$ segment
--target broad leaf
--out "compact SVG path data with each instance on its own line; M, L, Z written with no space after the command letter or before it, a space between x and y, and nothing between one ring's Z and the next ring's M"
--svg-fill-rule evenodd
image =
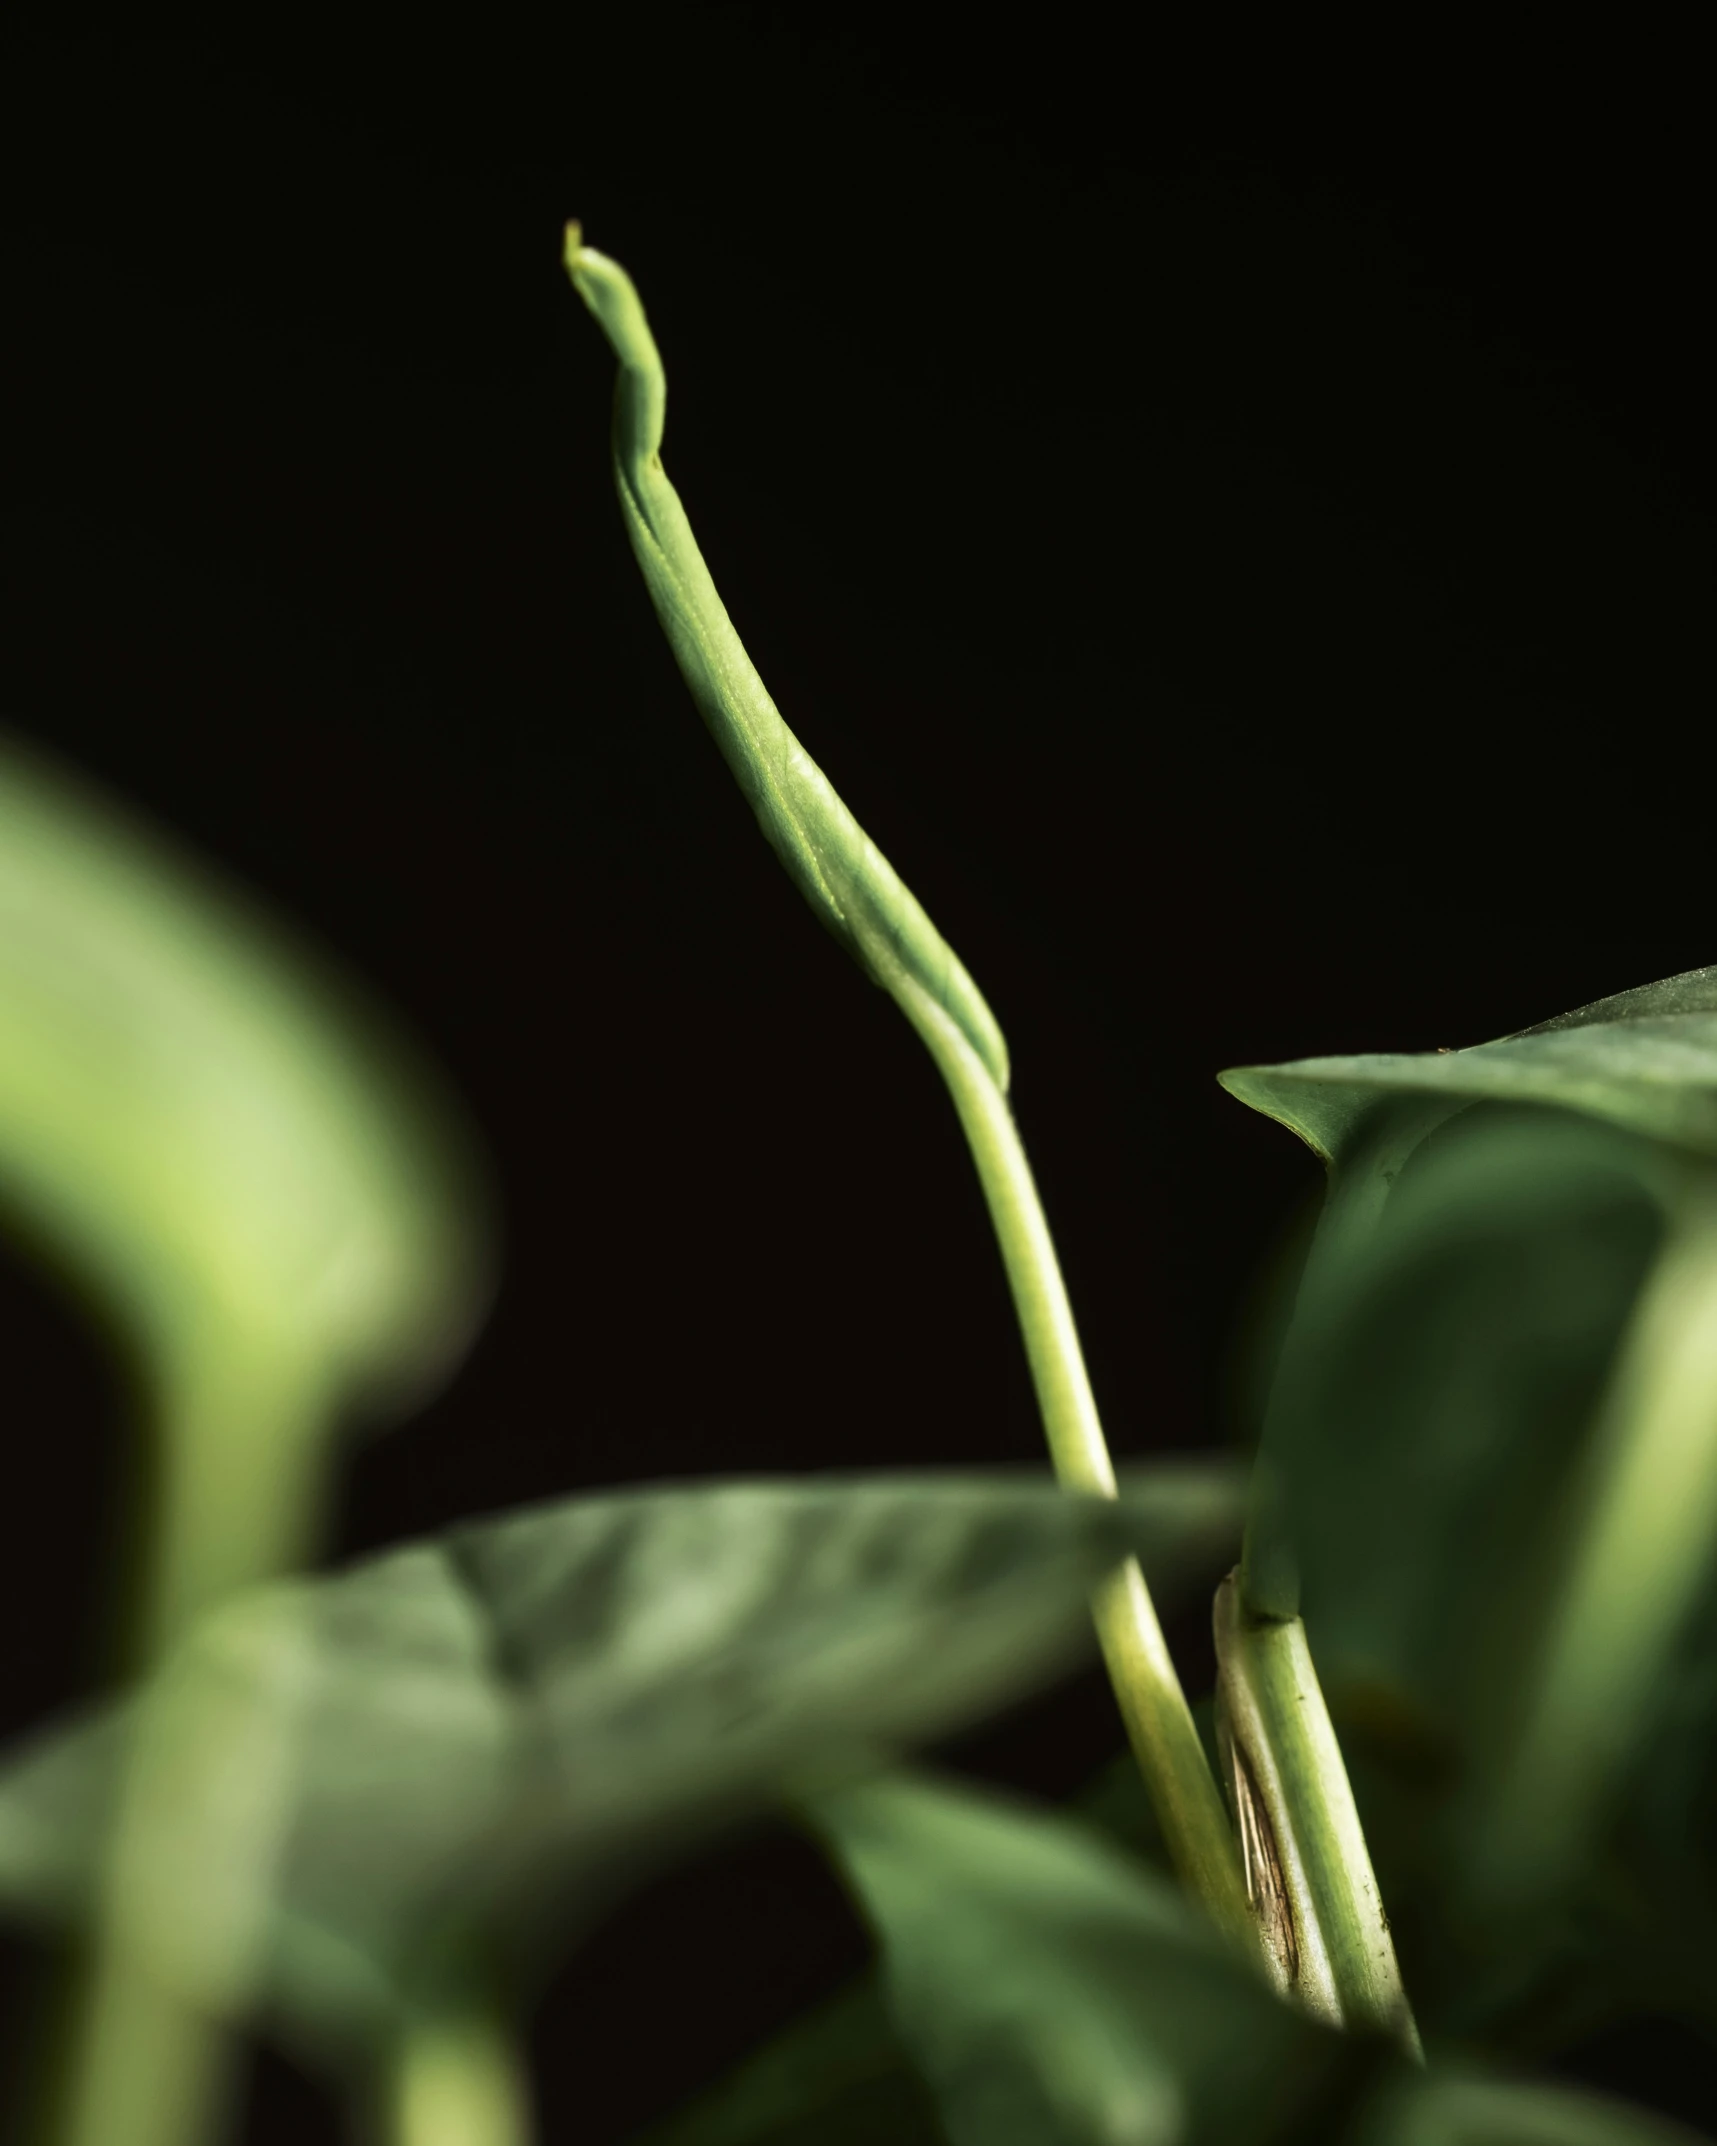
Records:
M1250 1598L1275 1615L1302 1604L1417 1993L1470 2027L1506 2011L1523 2040L1539 2045L1601 2005L1664 1983L1665 1944L1617 1964L1642 1933L1640 1845L1651 1835L1665 1864L1684 1867L1670 1814L1700 1807L1717 1740L1706 1727L1715 1695L1691 1668L1689 1618L1717 1563L1717 1248L1708 1157L1717 1143L1717 968L1628 991L1474 1050L1242 1069L1222 1076L1229 1089L1296 1129L1331 1165L1330 1193L1278 1369L1245 1564ZM1613 1829L1618 1802L1632 1811L1629 1862ZM1523 1912L1533 1891L1561 1917ZM1509 1965L1496 1949L1505 1928L1516 1942ZM1684 1902L1703 1896L1684 1868Z
M1479 1107L1427 1137L1404 1167L1369 1234L1332 1236L1310 1263L1270 1409L1266 1446L1275 1504L1266 1520L1293 1548L1305 1620L1422 2019L1543 2037L1545 1990L1559 1984L1568 2015L1620 1995L1595 1930L1614 1914L1600 1860L1628 1783L1653 1767L1654 1713L1670 1700L1676 1646L1717 1559L1717 1225L1709 1167L1660 1144L1569 1113Z
M1548 2084L1493 2079L1466 2067L1394 2065L1380 2052L1348 2049L1325 2076L1307 2058L1305 2022L1270 2015L1266 2035L1285 2038L1288 2060L1277 2072L1252 2039L1256 1990L1231 1983L1232 1962L1211 1963L1203 1924L1190 1931L1170 1881L1070 1825L989 1795L917 1778L820 1799L812 1815L831 1836L896 1970L910 1958L918 1974L869 1975L819 2007L676 2120L641 2137L634 2146L881 2146L982 2138L984 2145L1157 2137L1311 2139L1354 2146L1685 2146L1691 2135L1660 2117L1607 2098ZM1081 2034L1107 2019L1102 2057L1065 2090L1063 2063L1039 2063L1035 2050L1055 2047L1066 2003L1078 2006ZM1135 1796L1136 1769L1123 1760L1094 1783L1079 1805L1110 1811L1128 1831L1150 1825ZM1232 2035L1251 2108L1233 2123L1223 2055ZM945 2129L924 2105L914 2049L951 2104ZM1184 1939L1193 1958L1161 1974L1166 1929L1169 1955ZM962 2123L967 2069L980 2089L971 2123ZM1079 2095L1109 2085L1094 2119ZM1181 2129L1157 2123L1173 2096ZM1191 1975L1166 2004L1160 1991ZM1179 2007L1197 2005L1190 2033ZM1116 2086L1116 2046L1128 2068ZM842 1846L843 1807L853 1846ZM996 2117L988 2092L1007 2102Z
M0 1775L0 1893L17 1908L60 1920L88 1913L107 1831L116 1755L136 1752L156 1785L126 1859L141 1889L129 1922L162 1971L206 2005L241 2010L260 1993L291 2033L326 2052L388 2032L405 2013L449 2000L484 1950L583 1925L648 1865L800 1784L867 1763L870 1749L950 1731L1061 1671L1089 1639L1085 1602L1094 1579L1131 1551L1169 1585L1207 1552L1217 1493L1193 1500L1186 1467L1171 1468L1160 1507L1141 1482L1121 1502L1069 1497L1031 1478L938 1477L723 1484L602 1494L468 1526L329 1578L261 1591L215 1616L167 1666L130 1724L109 1718L39 1741Z
M923 2102L924 2088L891 2019L877 1975L869 1970L787 2027L670 2119L636 2140L637 2146L796 2146L799 2140L945 2137ZM1086 1785L1072 1807L1077 1818L1168 1874L1169 1860L1133 1753L1123 1750ZM1211 1708L1205 1701L1195 1712L1206 1729Z
M1388 1154L1381 1167L1395 1169L1428 1130L1474 1101L1543 1105L1570 1110L1707 1155L1717 1154L1717 966L1620 993L1490 1043L1458 1050L1309 1059L1289 1064L1228 1069L1218 1078L1239 1099L1288 1126L1328 1162L1346 1165L1374 1143Z
M818 1795L809 1809L880 1937L886 1986L898 2029L936 2092L953 2146L1167 2146L1174 2141L1242 2142L1333 2135L1388 2059L1376 2045L1330 2035L1274 1997L1259 1976L1162 1877L1064 1819L954 1784L893 1776Z
M219 883L111 807L8 744L0 752L0 1202L117 1321L143 1361L166 1434L183 1448L171 1465L198 1477L180 1519L198 1539L180 1547L204 1568L189 1593L209 1595L252 1560L267 1565L269 1532L290 1535L300 1491L269 1446L315 1442L333 1412L375 1391L411 1390L446 1365L466 1341L486 1290L482 1219L471 1166L447 1106L375 1020ZM168 1624L189 1602L162 1607Z

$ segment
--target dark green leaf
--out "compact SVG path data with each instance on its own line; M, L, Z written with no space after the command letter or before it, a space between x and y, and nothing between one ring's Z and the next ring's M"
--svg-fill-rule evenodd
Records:
M899 2142L899 2146L946 2146L946 2138L932 2101L896 2031L876 1975L869 1973L786 2029L678 2116L640 2136L633 2146L802 2146L868 2146L868 2142Z
M1218 1076L1229 1092L1292 1129L1326 1160L1346 1164L1390 1127L1383 1169L1394 1169L1434 1125L1475 1101L1543 1105L1577 1112L1707 1155L1717 1154L1717 966L1624 992L1496 1041L1460 1050L1311 1059L1283 1065L1234 1068Z
M1248 1599L1273 1615L1303 1607L1416 1993L1468 2027L1501 2025L1532 2046L1662 1980L1672 1954L1685 1998L1705 1945L1643 1932L1669 1867L1680 1871L1680 1922L1707 1892L1672 1842L1707 1800L1716 1695L1692 1668L1688 1617L1713 1568L1717 1518L1717 1326L1717 1249L1708 1158L1717 1142L1717 968L1622 993L1473 1050L1245 1068L1222 1077L1232 1091L1288 1124L1331 1162L1330 1192L1279 1367L1246 1555ZM1619 1798L1628 1810L1626 1854L1610 1827ZM1518 1943L1505 1966L1496 1940L1509 1925ZM1542 1914L1515 1912L1536 1886Z
M1175 2141L1239 2142L1296 2137L1314 2118L1330 2132L1386 2059L1374 2045L1330 2035L1271 1995L1263 1979L1165 1879L1072 1822L969 1788L897 1774L817 1796L810 1810L880 1937L887 1991L899 2031L935 2089L954 2146L1148 2146Z
M1493 2081L1458 2070L1433 2070L1429 2075L1401 2079L1380 2095L1354 2146L1693 2146L1698 2135L1656 2114L1608 2097L1549 2085Z
M1160 1583L1207 1541L1213 1497L1194 1499L1186 1468L1173 1468L1161 1510L1140 1480L1121 1503L1067 1496L1035 1478L929 1477L725 1484L600 1495L469 1526L322 1581L272 1589L234 1604L199 1631L149 1692L135 1741L157 1783L135 1860L154 1890L138 1911L168 1972L208 2003L242 2007L259 1985L302 2035L327 2040L378 2027L465 1972L475 1943L538 1917L577 1926L650 1862L801 1783L852 1768L874 1747L950 1731L1059 1672L1088 1641L1084 1602L1092 1581L1126 1552L1141 1553ZM0 1776L0 1882L15 1905L51 1916L77 1912L106 1832L102 1777L124 1736L102 1725L43 1741Z
M300 1562L316 1517L323 1442L352 1406L411 1401L459 1355L485 1303L490 1265L478 1178L454 1113L374 1016L237 898L142 827L9 744L0 744L0 1207L92 1300L138 1364L158 1450L160 1497L135 1641L146 1658L224 1592Z
M1563 1990L1573 2018L1608 1974L1593 1930L1614 1916L1596 1860L1628 1779L1653 1764L1651 1719L1670 1686L1669 1660L1712 1563L1717 1527L1717 1250L1707 1166L1660 1144L1571 1113L1479 1106L1426 1138L1405 1166L1369 1235L1333 1234L1314 1254L1282 1361L1266 1437L1276 1516L1302 1576L1304 1614L1416 2002L1431 2023L1529 2022L1550 1980L1575 1976L1587 1993Z
M874 2135L915 2139L904 2112L923 2100L917 2073L894 2028L874 1972L866 1972L828 2001L796 2020L673 2119L638 2140L636 2146L768 2146L823 2136L823 2122L862 2122L850 2103L879 2109ZM1167 1874L1169 1859L1134 1755L1123 1749L1082 1790L1072 1806L1078 1818ZM1208 1699L1193 1710L1204 1740L1213 1742ZM1231 1555L1231 1530L1224 1530L1223 1556ZM872 2135L868 2130L854 2129L854 2139ZM934 2137L944 2136L931 2118ZM1192 1503L1187 1484L1180 1494Z
M1304 1609L1326 1686L1365 1680L1395 1684L1438 1720L1467 1721L1499 1648L1524 1629L1543 1578L1532 1549L1559 1511L1632 1307L1661 1241L1665 1221L1647 1145L1569 1117L1472 1118L1431 1140L1399 1182L1376 1236L1360 1250L1315 1261L1307 1274L1272 1401L1267 1440L1276 1493L1303 1570Z

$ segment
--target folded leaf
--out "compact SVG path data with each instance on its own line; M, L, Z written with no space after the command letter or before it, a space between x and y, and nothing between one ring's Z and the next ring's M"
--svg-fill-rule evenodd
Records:
M40 1740L0 1772L0 1895L16 1909L58 1919L86 1912L106 1834L116 1759L149 1738L150 1779L161 1781L126 1863L142 1874L128 1927L175 1984L223 2011L266 2001L298 2040L330 2054L389 2031L405 2013L455 2002L480 1955L579 1927L660 1858L802 1786L869 1762L871 1749L953 1730L1060 1672L1090 1640L1084 1604L1093 1581L1129 1553L1170 1582L1208 1547L1213 1496L1196 1501L1179 1465L1159 1507L1144 1480L1118 1501L1070 1497L1031 1477L920 1477L720 1484L595 1495L468 1526L324 1579L260 1591L206 1622L149 1688L129 1722L108 1718Z
M663 629L702 716L770 843L816 914L882 986L898 997L904 983L922 992L952 1020L1001 1090L1008 1086L1008 1055L999 1026L966 969L780 715L729 618L661 458L667 390L660 357L637 291L619 265L583 243L578 225L566 233L566 266L576 289L609 340L619 364L612 434L616 484L629 538Z

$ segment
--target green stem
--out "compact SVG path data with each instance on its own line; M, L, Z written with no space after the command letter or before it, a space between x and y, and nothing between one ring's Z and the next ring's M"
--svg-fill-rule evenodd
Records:
M816 913L899 1004L931 1052L952 1093L983 1184L1015 1300L1055 1467L1068 1487L1114 1496L1116 1485L1052 1241L1005 1096L1009 1062L1001 1030L965 968L781 717L730 621L660 458L667 382L637 291L619 265L585 246L577 226L568 226L566 264L575 286L604 331L619 362L613 431L616 490L634 554L685 681L770 843ZM1134 1563L1098 1592L1093 1613L1122 1712L1176 1866L1222 1927L1251 1938L1236 1850L1143 1578Z
M1254 1615L1245 1607L1236 1574L1218 1589L1214 1621L1219 1670L1218 1731L1239 1828L1248 1894L1277 1987L1333 2026L1382 2029L1418 2056L1419 2042L1350 1784L1311 1658L1302 1620Z
M137 1619L145 1668L162 1659L205 1613L229 1595L299 1568L313 1551L322 1526L319 1499L325 1476L332 1408L325 1381L308 1377L297 1350L262 1341L206 1350L175 1385L161 1411L158 1486L151 1526L153 1543Z
M55 2129L65 2146L190 2146L223 2134L235 2085L234 2044L224 2029L163 1985L132 1950L105 1940L83 1985L73 2028L74 2050Z
M403 2036L389 2075L386 2146L529 2146L534 2133L526 2078L513 2033L492 2014L473 2012L422 2021Z
M1515 1906L1546 1895L1582 1850L1658 1689L1662 1660L1710 1571L1717 1538L1717 1191L1705 1180L1682 1192L1670 1232L1634 1309L1597 1422L1572 1550L1544 1623L1538 1672L1521 1708L1479 1865L1491 1895Z
M235 1590L299 1564L318 1523L315 1501L327 1411L321 1391L308 1392L300 1367L269 1348L204 1351L160 1405L157 1490L138 1614L138 1667L157 1667L202 1614ZM98 1926L73 1990L67 2037L56 2055L49 2092L50 2134L59 2146L204 2146L224 2131L234 2067L230 2028L191 2001L154 1966L162 1907L148 1879L160 1803L178 1793L186 1733L157 1730L138 1738L123 1783Z
M934 1059L952 1095L981 1183L1004 1262L1057 1477L1070 1489L1114 1497L1117 1484L1054 1244L1019 1132L1006 1098L956 1022L921 988L906 981L894 994ZM1227 1932L1250 1946L1254 1931L1232 1833L1140 1567L1131 1560L1099 1588L1093 1600L1094 1622L1125 1726L1175 1866L1183 1881Z

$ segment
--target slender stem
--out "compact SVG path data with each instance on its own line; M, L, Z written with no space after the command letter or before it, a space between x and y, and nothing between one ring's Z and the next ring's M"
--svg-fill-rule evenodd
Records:
M158 1486L152 1518L152 1557L144 1573L138 1623L144 1667L159 1661L207 1611L234 1592L297 1569L313 1551L321 1526L320 1498L326 1473L331 1406L325 1379L308 1377L298 1349L262 1341L200 1351L184 1375L174 1380L160 1413Z
M48 2092L49 2133L59 2146L205 2146L224 2131L234 2068L231 2030L160 1975L155 1924L164 1915L194 1915L195 1902L162 1903L148 1881L163 1799L176 1794L185 1730L138 1738L122 1785L99 1922L73 1991L67 2033ZM137 1666L152 1670L205 1611L239 1587L264 1580L299 1563L314 1532L326 1410L321 1391L309 1392L299 1366L275 1350L234 1348L201 1352L162 1401L158 1425L158 1486L137 1617Z
M527 2081L513 2033L494 2015L472 2012L418 2022L401 2040L389 2079L386 2146L530 2146L534 2131Z
M74 2030L76 2058L68 2072L56 2131L69 2146L188 2146L223 2134L235 2084L234 2044L229 2034L163 1984L133 1952L109 1941L102 1945L85 1984Z
M660 357L636 290L620 265L585 246L577 224L566 232L567 271L620 360L612 435L617 494L635 556L687 685L765 833L810 905L897 1001L926 1044L952 1093L978 1169L1005 1262L1057 1473L1069 1487L1113 1497L1117 1489L1053 1245L1005 1094L1009 1061L1000 1028L964 966L787 725L762 683L726 611L660 457L667 393ZM1093 1613L1131 1739L1177 1867L1223 1928L1252 1940L1236 1849L1141 1572L1135 1563L1097 1592Z
M1118 1488L1054 1245L1020 1136L1007 1100L961 1029L924 989L910 979L890 979L896 997L933 1057L950 1090L974 1159L1004 1261L1057 1476L1068 1488L1114 1497ZM1093 1599L1094 1621L1125 1725L1176 1869L1221 1927L1250 1947L1256 1942L1234 1839L1139 1564L1132 1560L1100 1587Z
M1544 1625L1538 1674L1523 1703L1495 1804L1481 1867L1494 1897L1515 1903L1545 1892L1579 1852L1655 1693L1654 1671L1710 1569L1717 1532L1717 1194L1706 1184L1683 1197L1674 1225L1636 1304L1598 1419L1572 1551Z
M1417 2057L1419 2042L1354 1799L1300 1619L1253 1616L1243 1603L1237 1575L1218 1589L1214 1620L1219 1669L1219 1732L1239 1823L1247 1888L1277 1986L1331 2026L1382 2029Z

